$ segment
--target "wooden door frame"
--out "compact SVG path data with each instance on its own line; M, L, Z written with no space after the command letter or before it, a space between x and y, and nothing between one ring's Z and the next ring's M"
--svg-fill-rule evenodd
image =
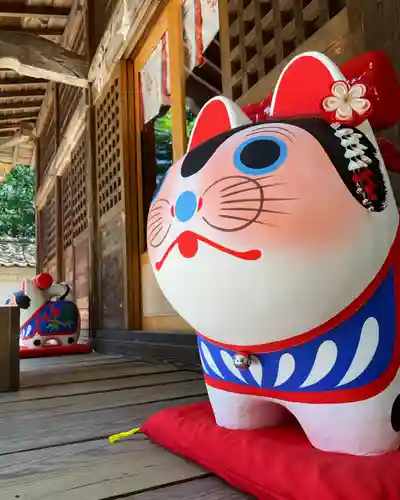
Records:
M155 22L138 52L131 57L134 66L133 85L135 90L134 99L135 141L132 141L136 150L132 152L136 165L136 184L138 204L138 235L140 252L139 257L139 265L143 259L145 252L143 209L143 189L141 143L142 121L140 95L140 71L148 60L164 34L168 31L168 39L170 74L171 108L173 144L173 161L175 162L185 154L187 142L185 104L185 78L182 4L181 0L169 0L163 11Z
M131 286L128 292L132 301L140 310L140 315L136 306L136 318L131 318L130 327L138 330L143 328L142 284L142 263L148 260L145 250L145 223L143 215L143 190L142 167L141 135L142 131L142 112L140 88L140 71L148 60L164 34L168 32L171 104L173 144L173 161L177 161L186 151L187 138L186 133L184 49L182 10L181 0L169 0L152 24L151 28L139 45L139 49L130 56L131 70L127 72L128 103L130 148L129 185L132 196L135 200L135 207L131 203L128 232L131 234L128 246L133 251L127 256L130 263L128 274Z

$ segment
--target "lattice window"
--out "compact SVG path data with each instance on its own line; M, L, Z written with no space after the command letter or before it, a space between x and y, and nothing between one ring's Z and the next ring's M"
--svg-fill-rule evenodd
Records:
M87 213L87 195L86 154L86 135L84 132L71 155L71 187L73 218L73 238L75 238L86 230L88 226Z
M63 246L64 250L71 246L73 241L73 217L71 189L71 183L72 177L71 166L69 165L61 179L62 199L62 208L63 230Z
M68 125L71 119L73 114L77 107L78 103L82 96L83 92L81 88L65 84L59 84L58 97L59 95L59 111L60 129L61 135L65 134ZM75 40L74 40L71 48L75 53L86 57L87 40L86 33L86 25L82 17L82 21L77 32Z
M41 211L41 221L40 225L41 231L41 238L42 246L41 253L43 260L43 265L48 264L56 255L56 225L55 202L55 190L53 188L48 197L46 203Z
M65 134L67 127L76 109L83 92L80 88L64 84L60 84L58 92L59 98L60 127L61 136Z
M224 85L229 85L234 100L238 99L304 42L314 34L333 17L345 7L347 0L230 0L228 4L230 52L230 75Z
M100 218L117 205L122 201L122 182L123 168L120 123L120 80L117 76L109 86L101 102L96 103L96 127L97 161L98 201L99 212Z
M71 156L71 163L62 178L62 203L63 225L63 236L64 234L63 246L64 250L71 246L75 238L84 232L88 228L87 199L87 188L86 184L87 180L86 169L86 146L85 133L83 133L74 150Z
M46 125L39 139L40 155L40 164L39 177L42 182L49 166L56 152L56 134L54 113L54 109L49 111L48 119Z

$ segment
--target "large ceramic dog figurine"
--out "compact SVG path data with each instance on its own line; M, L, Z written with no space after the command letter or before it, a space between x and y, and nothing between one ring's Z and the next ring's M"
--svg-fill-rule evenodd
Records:
M69 286L64 283L54 283L52 277L48 274L41 274L32 279L25 279L22 285L22 289L11 296L8 303L20 307L20 348L40 348L50 346L72 345L78 341L80 330L80 315Z
M268 121L254 125L236 104L223 97L211 100L199 114L186 155L171 168L149 211L147 233L149 255L159 286L176 311L198 331L198 344L208 392L218 425L232 429L253 429L282 423L289 411L297 418L313 445L319 449L354 454L383 454L400 446L397 396L400 392L398 319L399 263L398 213L384 163L368 119L372 106L366 85L348 83L336 65L320 53L304 53L293 60L284 70L274 91Z

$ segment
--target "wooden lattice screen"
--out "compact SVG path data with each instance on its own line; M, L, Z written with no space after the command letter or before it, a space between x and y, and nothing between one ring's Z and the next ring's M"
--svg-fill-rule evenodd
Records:
M39 139L40 157L39 174L39 178L41 182L44 178L48 168L56 152L56 133L55 122L54 109L53 106L49 113L45 127L42 132Z
M86 184L87 180L86 171L86 134L83 134L77 144L71 156L72 182L71 189L72 187L73 219L74 223L73 232L73 237L76 238L86 230L88 226L87 213L87 188Z
M95 102L96 166L97 188L97 202L99 218L99 286L101 298L100 302L99 319L101 328L106 329L125 328L126 309L127 305L126 298L126 234L125 199L123 191L125 163L127 159L127 149L124 145L127 134L127 103L127 91L126 87L127 63L121 62L115 69L105 88Z
M109 85L100 101L96 103L96 131L97 163L98 205L100 219L112 210L116 211L117 207L122 207L122 187L123 167L122 148L121 125L121 76L117 74L112 80Z
M224 90L230 94L234 100L238 99L308 39L344 8L347 0L228 0L230 64L230 74L224 77Z
M74 223L73 219L72 196L71 197L72 189L72 175L71 166L70 164L62 177L61 181L62 201L62 209L63 231L63 249L65 250L71 246L73 241L73 229Z
M82 96L83 91L80 88L64 84L60 84L58 92L59 97L60 119L60 132L62 137L65 134L67 127L76 108L78 103Z
M67 127L76 108L79 101L84 91L78 87L64 84L59 84L58 96L59 102L59 113L60 131L61 135L64 135ZM86 56L86 52L87 46L86 37L85 23L82 18L82 21L71 49L76 53L82 56Z
M55 190L53 188L49 195L45 204L40 213L41 220L40 221L41 235L40 239L42 248L40 253L42 258L42 267L49 269L56 256L56 223L55 200Z
M65 250L72 245L73 241L86 230L88 226L87 213L87 190L86 183L87 179L86 172L86 134L84 133L79 140L71 155L71 163L62 178L62 204L63 226L63 249Z

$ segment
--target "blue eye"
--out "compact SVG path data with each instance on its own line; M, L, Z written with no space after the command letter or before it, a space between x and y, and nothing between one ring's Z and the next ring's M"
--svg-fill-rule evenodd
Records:
M236 168L245 174L254 175L263 175L274 171L287 159L287 146L283 141L275 137L269 136L262 136L249 139L241 144L236 150L234 154L234 163Z

